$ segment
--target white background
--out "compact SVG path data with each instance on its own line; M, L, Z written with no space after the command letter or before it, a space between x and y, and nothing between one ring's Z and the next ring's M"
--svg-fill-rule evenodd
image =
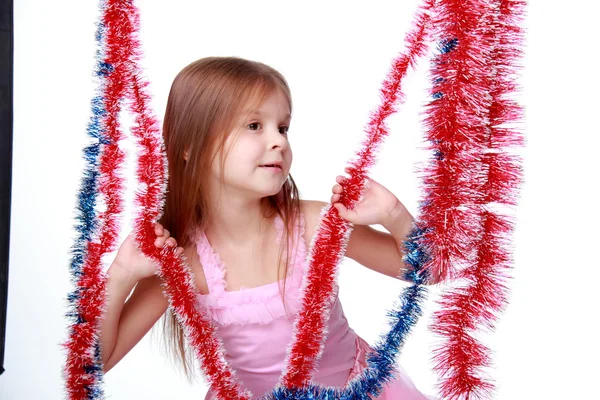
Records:
M488 341L494 350L496 399L561 399L598 398L597 379L599 352L596 329L599 225L598 199L599 95L597 52L598 28L592 1L531 1L526 22L528 30L521 98L526 110L525 182L517 213L511 302ZM98 12L95 1L15 1L15 102L11 242L5 372L0 378L0 400L63 399L61 372L65 357L59 345L66 340L65 297L70 288L68 269L76 196L84 163L81 156L93 93L94 35ZM340 1L264 2L143 1L137 1L141 14L144 66L154 96L153 108L161 119L170 85L177 72L192 60L211 55L233 55L261 61L281 70L292 86L294 114L290 135L295 157L292 173L304 198L328 201L335 177L358 148L369 113L378 103L378 90L394 56L404 48L403 39L420 0L363 2L363 7ZM415 213L420 195L416 166L425 159L419 113L427 99L427 61L406 82L407 104L390 121L392 133L371 176L388 187ZM161 352L158 331L151 340L150 334L105 378L107 399L202 399L206 390L203 383L187 384ZM340 278L342 301L351 326L372 344L386 327L385 313L400 290L401 284L346 260ZM430 354L436 338L427 330L428 317L437 307L432 299L403 351L400 361L422 391L434 395L436 378L431 371Z

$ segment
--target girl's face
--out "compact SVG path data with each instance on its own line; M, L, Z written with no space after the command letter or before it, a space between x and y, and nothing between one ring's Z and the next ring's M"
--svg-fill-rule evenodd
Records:
M293 157L287 134L291 120L289 104L285 95L281 90L275 90L265 100L258 109L252 110L240 120L240 126L230 135L225 144L225 149L229 151L225 160L223 176L225 184L226 196L242 196L248 198L260 198L277 194L288 177ZM212 170L213 176L219 181L221 177L221 159L219 155L215 160Z

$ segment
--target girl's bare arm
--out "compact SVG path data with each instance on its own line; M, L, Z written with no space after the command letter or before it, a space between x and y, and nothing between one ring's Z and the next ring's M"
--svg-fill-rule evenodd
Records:
M148 277L137 282L129 277L128 271L113 263L108 272L109 276L107 284L107 305L104 319L101 324L101 333L100 340L102 359L106 373L123 358L145 335L167 309L168 301L163 295L159 278L155 276ZM127 300L127 298L135 286L133 293Z
M403 261L403 252L398 244L405 240L412 227L412 216L407 212L401 215L385 227L390 233L377 230L367 225L355 225L348 242L345 255L362 265L379 273L399 279L403 279L404 274L409 268ZM306 233L310 239L315 234L321 218L320 212L328 203L317 201L303 200L306 223ZM430 284L436 282L426 282Z
M100 326L100 343L102 360L106 372L117 363L133 348L157 321L167 308L168 302L163 295L159 278L155 275L157 268L156 263L142 254L137 247L133 234L130 234L119 248L115 260L109 269L106 290L106 307ZM154 243L157 248L161 248L165 246L176 247L177 243L174 238L170 237L170 233L159 224L155 224L155 233L157 237ZM181 254L184 248L177 248L176 253Z

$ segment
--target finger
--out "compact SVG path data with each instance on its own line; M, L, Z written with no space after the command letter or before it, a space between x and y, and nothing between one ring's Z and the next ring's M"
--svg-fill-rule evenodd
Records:
M177 247L175 251L176 255L178 255L178 256L182 254L184 252L184 248L182 247Z
M160 223L156 223L154 227L155 233L158 236L162 236L163 232L163 227Z
M332 191L334 193L338 193L338 194L343 192L343 190L342 186L341 186L337 184L333 186Z
M339 215L343 217L346 213L346 209L341 203L337 203L333 205L338 211Z
M164 238L169 238L170 236L170 232L166 229L163 230L163 234L162 236L166 237Z
M165 242L165 238L163 237L158 237L155 241L154 243L156 247L161 248L164 246Z
M177 243L175 239L171 237L170 237L166 240L165 244L171 247L176 247L177 245Z

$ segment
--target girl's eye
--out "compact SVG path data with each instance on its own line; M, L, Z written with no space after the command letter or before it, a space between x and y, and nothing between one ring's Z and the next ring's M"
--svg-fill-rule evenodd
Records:
M287 135L289 130L289 127L287 126L283 126L279 128L279 132L282 134Z
M252 130L256 130L260 129L260 123L256 122L252 123L251 122L248 126L248 128Z

